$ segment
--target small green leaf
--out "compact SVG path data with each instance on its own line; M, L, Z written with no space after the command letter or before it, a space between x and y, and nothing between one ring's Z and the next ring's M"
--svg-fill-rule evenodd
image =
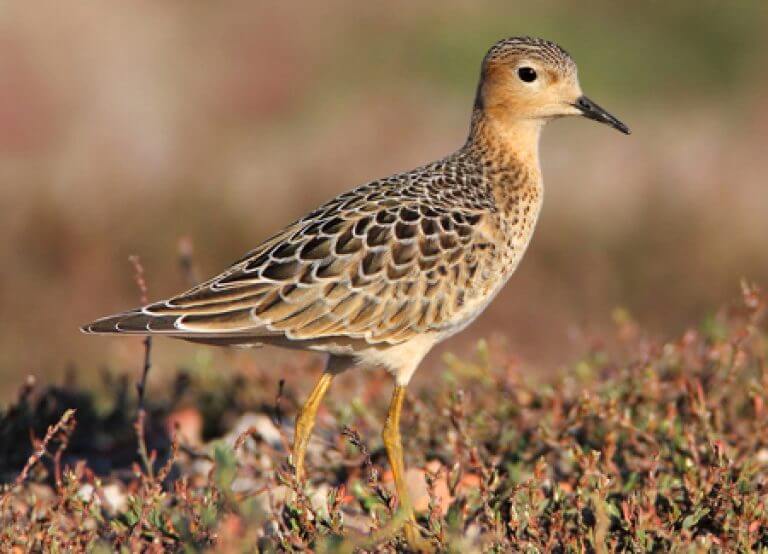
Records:
M215 462L214 481L219 488L225 491L230 491L232 483L236 476L237 468L237 464L234 452L231 448L223 444L217 444L214 449L214 458Z
M698 524L701 518L709 512L709 508L701 508L692 514L687 516L683 520L682 525L683 529L689 529Z

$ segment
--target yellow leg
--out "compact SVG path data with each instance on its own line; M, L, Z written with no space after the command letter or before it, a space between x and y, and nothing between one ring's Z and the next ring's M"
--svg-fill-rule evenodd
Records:
M407 489L400 431L400 416L406 390L405 386L396 385L393 394L389 410L382 434L383 440L387 455L393 474L400 508L405 514L404 530L407 543L411 549L417 552L425 552L433 550L420 537L417 529L412 505Z
M304 466L304 462L307 445L313 429L318 408L333 378L334 374L326 371L321 376L305 403L298 413L295 425L295 431L292 456L297 480L302 481L305 475Z

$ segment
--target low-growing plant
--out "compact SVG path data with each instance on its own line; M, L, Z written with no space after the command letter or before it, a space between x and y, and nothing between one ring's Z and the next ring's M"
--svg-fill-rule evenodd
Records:
M482 342L471 358L446 357L444 378L420 389L410 401L404 438L421 532L438 552L754 551L768 549L768 426L765 316L768 298L757 288L744 285L741 302L717 312L701 326L665 343L649 339L627 313L616 313L617 338L549 377L529 375L513 357ZM206 390L188 376L183 400L188 406L219 393L215 405L227 407L205 425L224 435L195 446L159 422L176 409L177 396L161 399L151 395L137 404L113 397L107 404L121 410L97 410L88 394L26 384L14 404L0 413L4 481L0 501L0 550L5 551L148 551L382 552L407 551L400 532L402 525L377 429L384 407L378 377L368 376L355 401L322 411L319 437L311 444L308 482L296 482L287 455L288 438L280 412L295 410L295 394L275 375L273 389L261 388L263 398L249 407L231 401L238 387ZM131 438L133 453L127 457L117 441L112 465L101 443L110 433ZM247 412L251 424L227 434L228 425ZM252 376L232 375L239 387L256 386Z

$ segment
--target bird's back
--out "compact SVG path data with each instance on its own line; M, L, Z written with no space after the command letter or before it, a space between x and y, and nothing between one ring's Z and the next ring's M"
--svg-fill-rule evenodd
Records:
M217 344L243 344L266 343L328 351L352 351L368 345L396 345L427 332L445 338L474 319L514 269L525 248L532 228L525 228L538 212L539 195L531 196L538 183L520 185L508 195L509 179L520 180L520 169L504 170L466 147L453 155L406 173L367 183L339 196L282 230L221 274L179 296L98 320L82 328L91 333L156 333L184 339Z

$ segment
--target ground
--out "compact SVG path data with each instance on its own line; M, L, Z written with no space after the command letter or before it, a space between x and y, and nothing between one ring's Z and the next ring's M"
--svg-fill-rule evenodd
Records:
M703 550L744 551L768 548L768 515L765 504L768 469L766 334L767 295L744 284L742 298L702 324L665 343L650 341L626 313L615 313L617 349L597 345L577 363L548 378L524 375L514 357L480 342L474 354L464 357L446 356L441 380L411 393L403 425L409 479L424 536L441 552L553 551L571 552ZM30 380L0 419L0 462L4 484L0 505L0 543L3 551L245 551L390 552L406 550L379 433L390 386L383 374L365 374L357 391L333 396L319 416L318 431L309 451L309 482L295 483L287 456L291 421L300 400L291 381L308 380L318 369L307 366L284 378L181 371L172 390L147 390L144 409L139 409L130 379L105 379L101 389L41 386Z

